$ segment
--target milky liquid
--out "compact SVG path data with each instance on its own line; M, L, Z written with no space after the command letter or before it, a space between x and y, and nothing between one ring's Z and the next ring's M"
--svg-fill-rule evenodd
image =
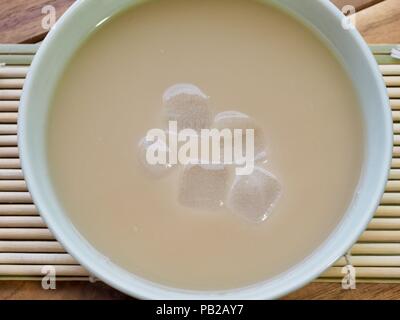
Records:
M201 289L223 289L244 286L273 277L289 269L312 253L331 233L351 203L361 171L363 148L363 132L358 101L348 77L338 61L312 32L287 15L269 6L248 0L169 0L147 3L106 22L74 56L58 87L49 121L48 157L53 184L59 198L74 225L93 246L123 268L153 281L180 288ZM254 118L264 131L268 149L266 169L274 174L282 185L282 194L272 214L262 223L249 223L228 210L212 211L191 209L178 203L180 168L171 168L174 172L160 179L152 179L141 170L137 154L137 145L148 129L165 126L161 117L162 95L165 89L177 83L194 83L209 95L214 113L230 110L239 110Z

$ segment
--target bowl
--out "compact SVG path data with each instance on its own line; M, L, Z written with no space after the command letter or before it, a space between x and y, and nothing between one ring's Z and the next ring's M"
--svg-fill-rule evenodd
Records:
M57 198L50 181L46 152L46 136L47 118L51 104L51 99L59 79L73 54L89 36L95 28L111 17L126 9L144 2L144 0L87 0L76 2L61 18L43 42L33 62L26 80L19 113L18 141L23 172L35 204L52 232L65 248L72 255L92 274L113 287L135 297L154 299L270 299L282 296L304 285L315 278L332 264L349 249L366 227L377 207L384 191L390 167L392 154L392 125L391 112L385 86L377 64L367 45L355 29L343 27L344 16L329 0L259 0L277 6L314 30L339 58L350 76L359 97L365 130L365 145L363 168L356 196L341 221L330 235L312 254L289 270L273 278L247 287L222 291L199 291L178 289L154 283L126 271L113 263L91 246L72 224Z

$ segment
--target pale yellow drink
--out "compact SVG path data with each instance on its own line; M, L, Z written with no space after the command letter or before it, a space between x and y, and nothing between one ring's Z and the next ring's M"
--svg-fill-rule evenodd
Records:
M49 121L48 157L53 183L60 200L75 226L92 245L118 265L147 279L180 288L201 289L223 289L243 286L267 279L287 270L307 257L328 237L349 207L359 179L363 156L363 129L359 104L350 80L336 58L315 34L291 17L269 6L248 0L169 0L151 2L135 8L107 22L95 32L73 58L58 87ZM209 212L182 207L177 200L179 169L163 179L149 179L139 168L135 146L148 129L163 126L161 115L161 96L167 87L181 82L194 83L210 96L214 111L239 110L253 117L264 129L268 147L268 162L266 168L277 176L282 185L283 193L272 215L263 223L251 224L228 211Z

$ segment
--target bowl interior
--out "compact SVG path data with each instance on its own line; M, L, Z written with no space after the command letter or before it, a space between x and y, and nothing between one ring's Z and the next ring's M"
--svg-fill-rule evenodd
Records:
M69 220L62 207L58 202L49 178L46 150L46 139L47 117L52 97L57 83L73 54L97 27L112 16L132 6L145 2L145 0L87 0L76 2L60 20L45 40L35 58L28 76L21 102L19 118L19 143L22 165L29 189L38 208L49 227L66 249L86 268L94 275L114 287L128 294L145 298L197 298L201 299L220 298L238 299L255 298L275 298L285 294L303 285L317 276L329 266L350 247L365 228L377 206L384 190L390 166L392 151L392 136L391 113L385 87L377 65L369 49L355 29L345 30L342 26L343 15L328 1L318 0L261 0L261 2L270 3L282 8L317 32L329 47L334 51L345 67L351 77L360 99L365 126L365 144L364 167L357 194L341 222L330 236L313 254L290 270L272 279L244 288L234 290L205 292L184 290L167 287L148 281L124 270L111 262L87 242Z

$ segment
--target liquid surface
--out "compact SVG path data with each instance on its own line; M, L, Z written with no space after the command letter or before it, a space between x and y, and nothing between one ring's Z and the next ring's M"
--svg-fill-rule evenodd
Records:
M195 289L225 289L243 286L267 279L289 269L312 253L332 232L351 202L361 172L363 147L362 121L357 99L349 79L337 60L317 37L298 22L272 7L245 0L170 0L150 2L133 9L104 24L74 56L58 87L49 121L48 155L52 181L61 202L75 226L92 245L118 265L145 278L175 287ZM148 129L163 126L160 112L163 90L176 83L194 83L210 96L214 113L239 109L258 121L264 130L268 151L266 169L274 173L282 185L282 195L272 215L263 223L251 224L228 211L210 212L190 209L178 204L179 169L162 179L150 179L139 168L136 146Z

